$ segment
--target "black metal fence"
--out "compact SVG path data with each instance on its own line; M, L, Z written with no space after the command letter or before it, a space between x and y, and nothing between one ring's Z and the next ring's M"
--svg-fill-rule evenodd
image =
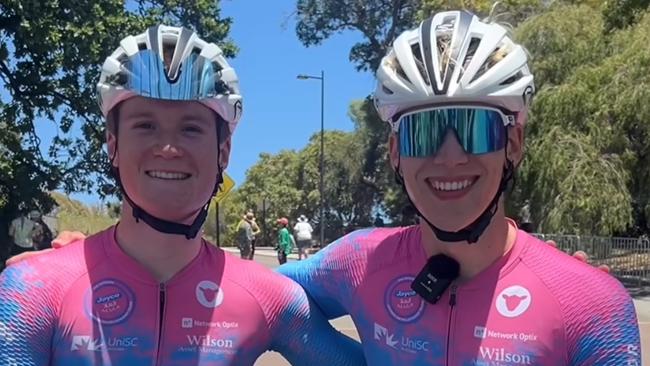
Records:
M543 240L554 240L560 249L568 253L573 253L577 250L581 250L588 254L590 262L597 265L605 264L609 266L612 274L627 286L650 289L650 240L646 238L633 238L586 236L572 235L537 234L532 234Z

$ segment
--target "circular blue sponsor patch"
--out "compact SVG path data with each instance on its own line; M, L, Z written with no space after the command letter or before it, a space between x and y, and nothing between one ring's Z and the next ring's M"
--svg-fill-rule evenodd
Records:
M401 276L392 281L386 290L384 299L386 309L393 318L401 322L409 323L415 321L420 318L424 311L425 303L423 300L410 286L415 277L413 276Z
M93 285L91 290L86 293L85 300L85 308L87 315L96 321L102 324L109 325L118 324L124 321L132 314L135 304L135 297L132 290L122 283L116 280L108 279L99 282Z

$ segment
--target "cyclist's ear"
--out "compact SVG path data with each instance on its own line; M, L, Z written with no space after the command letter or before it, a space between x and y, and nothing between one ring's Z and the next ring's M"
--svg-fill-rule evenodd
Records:
M389 150L389 156L391 165L394 169L399 166L399 142L397 136L394 132L391 132L389 136L389 142L388 140Z
M109 112L106 118L106 140L108 157L110 162L112 166L117 167L116 151L117 143L117 122L119 111L119 105Z
M508 159L512 162L515 167L518 166L523 157L524 149L524 126L518 123L513 126L509 127L507 136L508 140L507 149L507 153Z
M117 168L117 153L116 149L117 141L115 134L111 132L107 129L106 132L106 140L108 156L112 166Z
M228 165L231 148L231 140L232 142L231 136L230 136L223 141L222 141L219 147L219 166L222 170L226 169Z

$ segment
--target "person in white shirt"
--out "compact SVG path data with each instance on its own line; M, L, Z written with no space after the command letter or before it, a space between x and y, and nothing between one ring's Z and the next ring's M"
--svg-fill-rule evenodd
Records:
M23 214L12 221L9 230L9 235L12 239L11 256L17 255L27 251L34 251L33 234L36 224L35 219L39 217L40 213L33 209L26 218Z
M313 229L305 215L300 215L294 228L298 250L298 260L302 260L303 255L306 260L308 256L306 249L310 247L312 238Z

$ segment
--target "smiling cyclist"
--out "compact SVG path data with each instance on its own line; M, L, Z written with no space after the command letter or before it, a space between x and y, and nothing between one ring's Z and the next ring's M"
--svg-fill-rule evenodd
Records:
M122 215L117 225L60 249L29 258L5 270L0 276L0 365L44 365L162 365L166 366L215 365L251 365L267 349L277 350L295 365L365 365L359 344L334 330L298 284L254 262L239 259L206 242L198 235L206 217L209 201L216 191L228 162L232 136L242 112L238 78L217 45L202 40L189 29L159 25L135 36L127 36L103 64L98 90L100 108L107 122L107 143L111 166L123 196Z
M513 41L501 25L482 21L467 12L441 12L398 37L377 72L378 82L375 98L379 113L391 128L390 145L391 163L420 217L420 225L399 228L363 230L347 235L307 260L281 266L278 271L298 281L330 319L350 313L359 331L368 363L372 365L612 365L640 365L639 332L633 304L623 287L613 278L562 253L516 228L515 224L505 216L503 193L523 155L523 129L534 87L525 50Z
M623 286L614 278L555 249L523 231L505 216L503 195L522 158L524 147L524 127L535 88L524 48L513 41L504 26L484 21L465 11L439 12L416 27L399 35L377 70L378 83L374 96L378 112L390 128L390 160L397 176L420 219L419 225L398 228L361 230L343 237L308 260L279 267L280 272L300 283L330 318L350 313L360 334L368 365L539 365L543 366L640 365L639 331L633 302Z

